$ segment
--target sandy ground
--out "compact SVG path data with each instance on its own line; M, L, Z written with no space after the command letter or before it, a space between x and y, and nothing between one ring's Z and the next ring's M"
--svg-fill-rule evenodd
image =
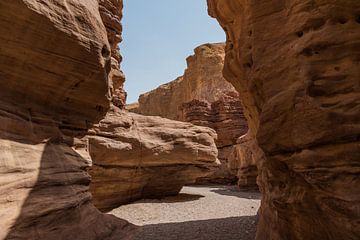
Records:
M116 208L110 213L120 218L125 219L134 224L140 226L138 234L134 238L134 240L252 240L255 238L256 224L256 214L260 204L260 193L239 192L235 186L189 186L183 188L181 192L178 196L152 200L143 200Z

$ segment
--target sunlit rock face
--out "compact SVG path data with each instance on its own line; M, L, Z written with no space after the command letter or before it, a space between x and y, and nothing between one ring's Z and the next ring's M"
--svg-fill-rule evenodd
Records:
M211 175L201 179L197 182L233 183L237 181L237 176L230 171L228 167L228 157L234 144L239 137L247 132L247 126L240 100L238 94L232 85L223 78L222 73L225 55L223 42L218 44L205 44L198 47L194 50L194 55L187 58L187 68L184 75L174 80L140 96L139 103L128 106L129 110L140 114L158 116L192 123L198 125L213 128L217 133L218 137L216 143L219 150L219 157L221 164L218 170Z
M216 134L212 129L158 117L140 115L123 111L113 108L102 121L91 129L88 136L84 139L88 146L87 154L93 160L93 166L88 170L92 178L90 189L93 196L95 206L102 210L109 210L123 204L143 198L156 198L178 194L184 185L194 183L197 178L211 174L218 165L217 156L217 149L215 144Z
M122 60L119 49L119 44L122 40L122 35L121 37L122 29L121 21L122 17L122 8L123 10L122 0L99 0L99 8L100 14L107 32L107 35L110 46L110 51L105 52L111 59L111 70L108 77L110 94L111 96L112 104L120 108L124 108L126 100L127 94L124 89L124 85L125 77L123 73L120 69L120 64Z
M109 52L111 48L107 36L107 32L99 12L99 3L95 0L69 0L65 1L55 0L42 1L38 0L14 0L0 2L0 166L0 239L127 239L131 226L127 223L112 216L102 214L92 205L89 190L90 177L84 169L91 164L73 150L73 137L84 135L88 128L103 117L109 108L108 76L110 72L111 64ZM121 9L121 2L112 1Z
M249 125L264 156L258 164L259 172L258 180L263 196L257 235L257 239L358 239L360 235L359 217L360 185L359 143L360 123L360 89L359 85L360 67L360 26L359 22L360 2L336 0L330 1L284 1L208 0L209 14L217 18L227 35L227 42L224 75L237 89L242 100Z

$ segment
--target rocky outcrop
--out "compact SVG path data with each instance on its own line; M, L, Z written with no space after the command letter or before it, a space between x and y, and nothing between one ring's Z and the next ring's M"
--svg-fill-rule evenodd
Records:
M127 94L124 89L125 77L123 73L120 69L120 64L122 60L119 50L118 44L122 41L121 32L122 34L122 27L121 23L122 15L122 0L99 0L99 9L101 17L106 28L108 40L110 45L110 53L108 50L104 50L104 54L108 55L111 59L111 69L108 77L110 94L111 96L112 104L120 108L124 108L126 100Z
M222 70L225 56L223 43L219 43L217 44L205 44L198 47L194 50L195 54L187 58L187 68L184 73L184 75L179 77L175 80L168 83L164 84L153 90L144 94L140 95L138 107L133 107L130 109L134 112L145 115L161 116L167 118L175 120L183 120L183 114L180 109L183 104L188 103L194 100L210 103L210 104L219 100L230 92L237 94L233 86L224 79L222 75Z
M247 125L239 98L238 94L230 83L225 80L222 75L222 71L224 60L224 44L218 44L205 44L198 47L194 50L195 54L187 58L187 63L188 67L185 71L184 75L169 83L162 85L156 89L144 94L139 97L139 103L128 105L127 110L141 114L158 116L181 121L189 122L198 125L212 128L217 132L218 136L216 143L219 149L219 158L222 164L214 174L205 178L199 180L199 182L212 182L223 183L236 182L236 176L231 173L227 166L227 159L232 145L236 144L236 139L247 132Z
M184 123L158 117L145 116L132 113L122 112L113 108L102 121L90 131L91 135L86 138L88 143L88 153L93 161L93 166L88 170L93 180L90 186L90 190L93 195L95 206L102 210L108 210L141 198L154 198L177 194L185 184L194 183L197 178L211 174L217 166L217 149L214 141L216 134L212 129L196 126L189 123Z
M100 213L92 204L89 189L90 178L84 169L91 164L73 150L74 136L84 135L89 127L103 117L109 108L108 77L110 69L110 47L105 29L99 11L99 6L96 0L79 1L75 0L60 1L56 0L43 1L37 0L0 1L0 153L0 239L127 239L130 225L112 216Z
M356 239L360 238L359 211L360 194L359 189L360 180L359 147L360 121L360 90L359 83L360 27L359 22L360 2L335 0L331 1L276 1L208 0L210 15L216 17L227 34L226 56L224 74L240 93L250 128L264 154L263 160L258 163L259 175L258 179L263 196L256 239Z

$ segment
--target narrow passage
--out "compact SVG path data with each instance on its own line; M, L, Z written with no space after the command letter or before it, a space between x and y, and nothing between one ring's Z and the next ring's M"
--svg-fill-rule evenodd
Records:
M225 186L217 185L215 186L188 186L184 187L178 196L152 200L143 200L114 209L111 214L128 221L140 227L138 232L134 240L237 240L251 240L255 239L257 212L260 205L260 193L241 192L234 186Z

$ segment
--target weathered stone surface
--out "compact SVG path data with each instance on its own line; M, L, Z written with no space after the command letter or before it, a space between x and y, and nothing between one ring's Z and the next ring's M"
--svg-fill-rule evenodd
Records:
M128 106L128 110L139 114L161 116L166 118L188 122L202 126L211 127L217 132L218 136L216 143L221 154L220 160L222 164L214 174L198 181L200 182L209 182L226 183L236 181L236 176L230 173L227 167L227 159L228 147L236 143L237 138L246 133L247 127L239 97L233 86L224 79L222 75L222 71L224 60L224 44L218 44L205 44L198 47L194 50L195 54L187 58L187 63L188 67L185 71L184 75L169 83L162 85L156 89L144 94L139 97L139 103Z
M122 41L121 35L122 31L121 18L122 20L122 0L99 0L99 6L100 14L107 31L107 35L111 50L103 53L111 57L111 70L108 78L110 91L112 102L114 105L120 108L124 108L126 100L127 94L124 89L124 85L125 77L123 73L120 69L120 64L122 60L119 50L118 44Z
M217 166L217 149L215 143L216 133L212 129L158 117L145 116L121 111L114 107L101 122L90 131L91 135L86 138L88 142L88 153L93 161L93 166L88 170L93 180L90 186L90 190L93 195L95 206L103 210L114 208L122 204L142 198L158 197L177 194L184 184L194 183L197 178L211 174Z
M90 163L73 150L73 136L84 134L91 124L101 119L109 107L107 76L110 70L109 45L105 28L101 19L98 2L94 0L81 1L77 0L60 1L56 0L43 1L37 0L0 1L0 171L0 239L127 239L131 225L112 216L100 213L91 203L91 195L88 191L90 178L85 169Z
M232 85L225 80L222 75L222 71L224 59L224 43L220 43L216 44L205 44L198 47L194 50L195 54L187 58L187 68L183 76L178 77L177 79L166 84L164 84L153 90L139 96L139 104L137 108L132 108L132 111L140 114L147 115L160 116L175 120L182 120L182 112L178 109L184 104L196 100L211 103L217 101L228 92L232 92L236 94L236 92Z
M278 1L208 0L210 15L216 17L227 34L227 42L224 75L239 91L249 123L250 128L266 157L258 165L260 186L263 196L257 235L257 239L360 239L360 210L360 166L359 162L360 104L359 69L360 55L360 26L359 22L360 2L339 0L327 1Z
M94 120L100 115L105 113L109 104L105 95L107 91L107 83L104 77L107 73L106 65L109 61L107 57L102 56L102 52L110 48L107 40L106 33L99 14L97 1L91 0L86 2L74 0L63 2L57 1L17 0L15 1L2 1L0 7L0 19L2 26L0 30L1 42L1 66L0 79L5 82L0 93L1 99L23 109L33 112L47 112L51 109L55 118L64 125L72 124L86 129L86 120ZM90 89L92 94L88 94Z
M257 179L258 171L256 163L261 161L262 153L258 147L255 139L250 132L245 135L241 136L238 140L236 145L231 148L231 152L228 156L228 167L232 173L238 177L238 185L241 190L258 190Z

